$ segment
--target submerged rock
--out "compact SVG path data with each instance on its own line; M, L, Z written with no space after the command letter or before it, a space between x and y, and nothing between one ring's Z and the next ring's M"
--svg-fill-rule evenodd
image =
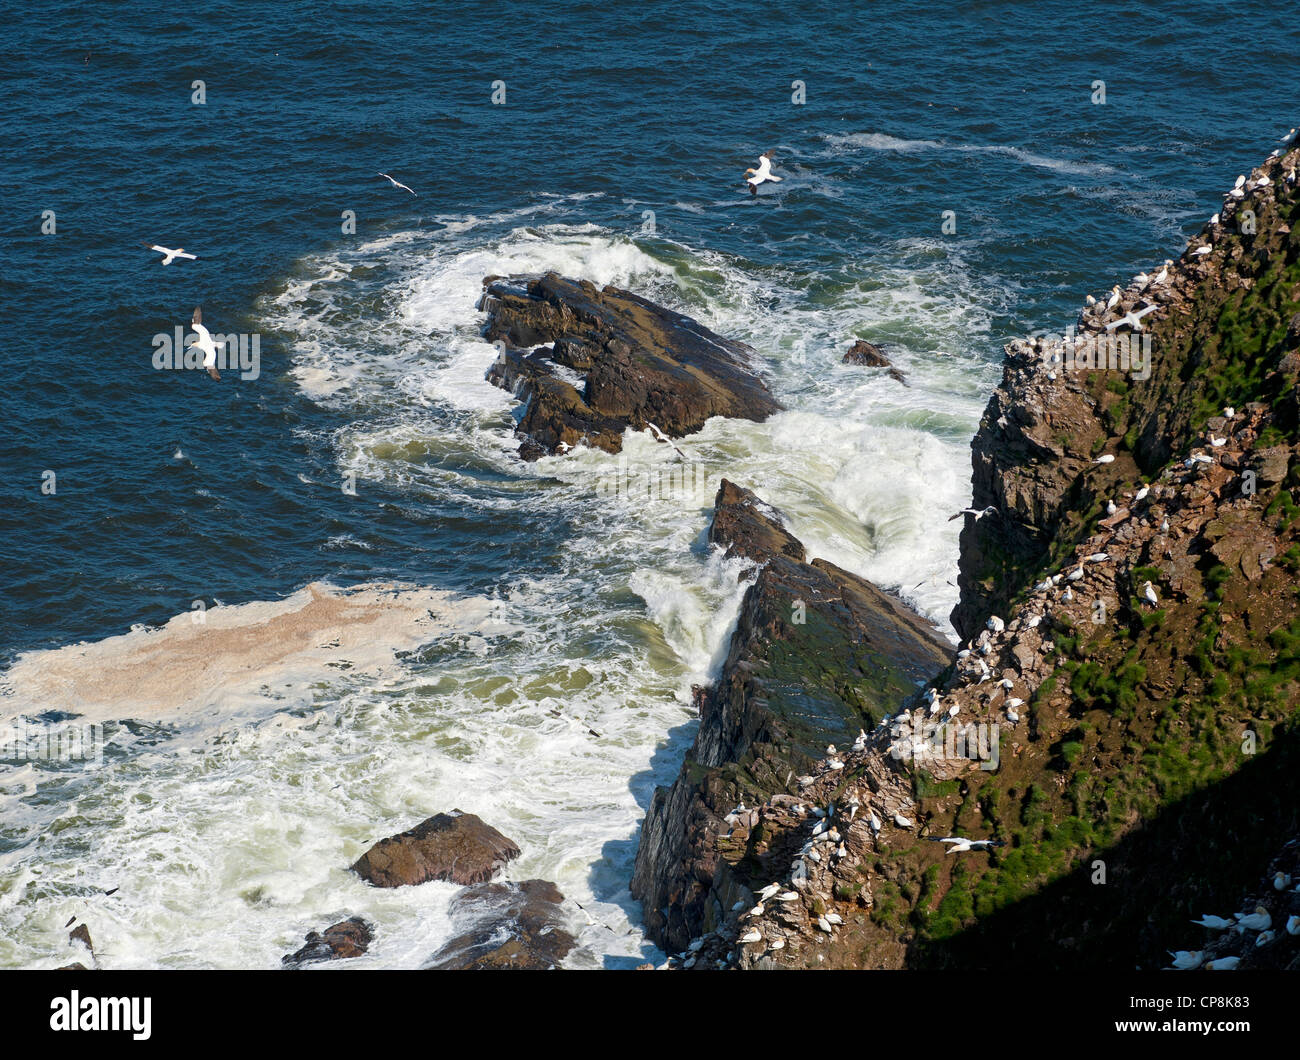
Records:
M379 841L350 867L374 886L393 887L418 884L431 880L446 880L460 884L475 884L489 880L509 861L522 853L515 843L474 815L454 810L449 813L435 815L410 830Z
M679 437L699 430L710 417L725 416L761 421L782 408L749 362L754 351L744 344L721 337L694 320L610 285L600 288L587 281L575 281L550 273L538 278L487 279L479 307L488 313L484 336L505 346L486 378L527 402L515 432L524 440L519 453L528 460L583 444L618 453L625 429L645 430L652 424L668 436Z
M881 348L865 340L858 339L843 356L842 363L872 367L892 367L892 363Z
M322 932L311 931L306 936L305 945L293 953L282 957L282 964L294 969L306 963L359 957L365 954L373 937L371 926L360 917L353 917L328 927Z
M467 889L453 900L449 911L456 917L472 917L477 921L471 929L448 942L431 960L428 967L434 969L482 970L486 969L543 970L557 967L574 946L575 940L564 928L567 920L562 907L563 895L552 882L534 879L515 884L483 884Z

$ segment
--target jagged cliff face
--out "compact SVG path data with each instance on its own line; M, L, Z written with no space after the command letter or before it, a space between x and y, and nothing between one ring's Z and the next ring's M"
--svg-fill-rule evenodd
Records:
M1077 333L1084 339L1132 331L1132 313L1151 337L1151 360L1123 371L1089 371L1086 342L1015 343L973 446L975 505L999 510L967 525L962 538L962 599L953 620L967 641L955 663L850 753L817 762L738 821L727 842L745 852L749 890L735 882L733 908L695 934L693 967L1155 968L1167 962L1166 949L1195 946L1186 921L1207 911L1231 913L1258 891L1261 873L1300 831L1300 802L1289 797L1300 760L1300 289L1298 149L1256 170L1179 263L1103 307L1084 310ZM1245 947L1239 966L1289 967L1300 961L1300 937L1281 932L1266 945ZM1267 904L1274 918L1300 913L1300 895L1278 892ZM970 849L936 840L963 836L989 842Z
M1113 484L1154 475L1177 454L1185 454L1211 418L1224 407L1280 400L1293 370L1283 359L1300 346L1300 326L1296 314L1296 185L1286 179L1296 169L1295 149L1251 173L1241 198L1229 198L1216 223L1207 225L1162 282L1128 288L1113 311L1103 310L1108 297L1081 313L1075 335L1102 341L1134 334L1130 327L1106 328L1126 312L1150 304L1160 307L1140 320L1150 344L1150 363L1135 369L1098 372L1068 368L1071 359L1084 362L1081 349L1044 343L1009 345L1002 383L993 393L973 443L973 507L995 506L1001 515L968 521L961 538L960 601L950 618L963 639L974 635L986 619L1032 582L1032 574L1081 538L1096 505L1111 494ZM1117 459L1105 466L1092 463L1103 449ZM1293 413L1279 408L1282 430Z

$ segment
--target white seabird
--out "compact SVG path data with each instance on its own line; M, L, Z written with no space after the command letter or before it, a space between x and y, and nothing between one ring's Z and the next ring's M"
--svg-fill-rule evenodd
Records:
M398 181L387 173L380 172L378 175L388 180L395 187L400 188L409 192L413 195L418 194L408 186Z
M1203 967L1208 970L1235 970L1241 959L1239 956L1229 956L1207 962Z
M1155 607L1159 602L1159 598L1150 580L1144 582L1142 589L1143 598L1150 604Z
M1263 931L1271 926L1271 917L1264 905L1257 905L1254 912L1250 914L1235 914L1240 926L1253 931Z
M962 517L964 515L971 515L974 519L977 522L986 515L999 513L995 506L990 505L983 509L965 508L953 515L949 517L948 521L952 521Z
M199 349L204 353L202 365L213 380L220 381L220 376L216 366L217 347L208 330L202 323L201 312L201 307L196 307L192 317L192 325L197 337L190 345Z
M196 255L186 252L184 248L170 249L161 245L142 243L141 246L163 255L160 263L165 266L178 259L197 260Z
M1114 285L1111 290L1111 295L1105 305L1105 310L1109 311L1115 308L1119 303L1121 296L1121 289L1118 285Z
M1213 915L1206 914L1199 920L1192 920L1191 923L1214 930L1222 930L1233 926L1233 921Z
M746 169L745 174L751 195L757 195L757 189L760 184L767 182L779 182L782 178L771 174L772 152L768 150L760 156L758 169Z
M1203 951L1187 951L1167 951L1173 959L1172 968L1179 970L1192 970L1200 967L1204 957Z
M1093 464L1101 465L1110 464L1116 459L1114 455L1110 454L1103 454L1092 461Z
M1118 319L1107 324L1106 329L1113 332L1117 328L1127 325L1134 331L1143 331L1141 322L1142 318L1157 309L1159 305L1151 304L1139 310L1132 310Z

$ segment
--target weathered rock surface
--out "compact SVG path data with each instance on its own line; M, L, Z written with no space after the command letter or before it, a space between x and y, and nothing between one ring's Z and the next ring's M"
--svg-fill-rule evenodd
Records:
M549 273L539 278L487 278L479 308L488 313L484 336L506 346L486 377L527 403L516 430L523 440L519 453L528 460L583 444L614 452L620 451L625 429L644 430L652 424L669 436L679 437L699 430L710 417L723 416L762 421L781 408L750 363L754 351L745 344L725 339L692 319L618 288L571 280Z
M558 967L575 945L574 937L565 929L568 919L562 907L563 896L553 883L541 879L509 884L483 884L467 889L453 900L450 911L457 918L471 918L476 921L469 930L450 941L431 960L428 967L434 969L487 970L544 970Z
M328 927L322 932L311 931L307 934L304 946L293 953L282 957L283 966L296 968L308 963L359 957L366 953L373 937L371 926L360 917L353 917Z
M370 848L351 868L374 886L385 887L414 885L433 880L446 880L460 884L474 884L488 881L509 861L521 854L516 844L474 815L454 810L449 813L435 815L410 830L380 841Z
M843 356L842 363L872 367L892 367L892 363L886 354L877 346L865 340L858 339Z
M717 496L710 541L760 565L747 592L719 681L703 696L700 729L674 786L656 791L642 830L631 890L642 902L650 937L671 948L683 948L691 938L723 924L726 912L751 883L769 841L744 809L774 795L799 792L798 778L820 758L828 742L852 743L861 729L870 729L925 678L951 660L951 647L930 624L866 581L821 559L807 562L803 545L784 528L780 515L749 491L724 480Z
M969 521L962 541L963 606L953 618L970 638L963 651L888 727L810 767L795 798L781 792L746 808L745 826L764 843L750 858L749 889L736 888L739 911L726 906L680 959L688 967L922 967L1072 971L1163 967L1169 950L1200 945L1203 959L1239 958L1238 967L1295 967L1297 939L1280 937L1300 907L1271 877L1299 875L1300 804L1284 798L1300 766L1300 618L1300 364L1288 322L1300 300L1300 187L1288 176L1300 163L1295 148L1251 173L1245 190L1142 300L1159 307L1144 320L1161 342L1150 378L1114 386L1116 375L1064 368L1061 342L1010 345L1006 388L995 395L975 447L976 506L997 502L1001 514ZM1259 916L1267 912L1274 936L1253 930L1189 938L1187 920L1204 912ZM1236 231L1234 212L1249 206L1261 220L1257 233ZM1115 314L1086 310L1085 326L1104 330ZM758 904L757 883L774 883L775 894ZM1125 313L1139 302L1131 290L1120 303ZM968 849L937 839L981 841Z
M1205 227L1162 281L1132 282L1113 310L1105 311L1105 298L1084 309L1069 340L1019 340L1007 346L1002 383L992 394L973 443L973 508L997 507L999 516L967 521L961 537L960 600L950 617L960 636L967 639L1025 585L1033 570L1051 561L1054 547L1069 548L1086 532L1087 514L1120 482L1136 473L1151 476L1192 445L1206 416L1205 406L1243 405L1257 397L1259 380L1241 372L1242 361L1260 361L1239 318L1244 300L1269 308L1251 325L1271 348L1262 362L1285 372L1287 356L1300 349L1300 333L1289 329L1295 293L1283 276L1298 251L1293 233L1296 184L1287 182L1300 154L1293 146L1284 157L1267 161L1251 174L1250 193L1238 200L1228 196L1217 223ZM1103 346L1107 340L1139 342L1148 337L1151 353L1145 364ZM1124 314L1150 304L1159 308L1141 321L1142 334L1117 324ZM1248 208L1256 217L1255 232L1240 232L1237 217ZM1093 464L1104 446L1113 463ZM1101 360L1101 372L1088 367Z

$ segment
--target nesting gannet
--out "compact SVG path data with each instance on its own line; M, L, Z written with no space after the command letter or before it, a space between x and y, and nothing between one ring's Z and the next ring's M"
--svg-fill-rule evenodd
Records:
M1098 563L1107 561L1110 557L1108 553L1104 552L1092 553L1086 557L1086 562L1093 563Z
M884 824L874 811L871 811L869 819L869 825L873 832L879 832Z
M1300 935L1300 915L1293 915L1288 917L1286 925L1287 933L1293 936Z
M1271 930L1265 930L1258 935L1255 944L1257 948L1271 943L1275 937L1275 933Z
M1212 216L1209 222L1211 226L1218 225L1220 220L1220 214L1215 212Z
M1208 970L1234 970L1240 962L1241 958L1237 956L1229 956L1207 962L1203 967Z
M1108 499L1107 503L1106 510L1108 516L1113 516L1118 509L1113 500L1114 499Z
M1233 926L1233 921L1213 915L1206 914L1199 920L1192 920L1191 923L1214 930L1222 930Z
M775 882L763 888L759 893L759 898L760 902L768 900L780 890L780 885Z
M1150 487L1147 485L1143 485L1135 494L1133 499L1134 503L1141 501L1149 494Z
M1116 459L1114 455L1110 454L1103 454L1092 461L1093 464L1101 465L1110 464Z
M1199 968L1204 958L1203 951L1187 951L1167 951L1173 959L1171 968L1179 970L1191 970Z
M1155 607L1159 602L1159 598L1150 580L1144 582L1142 589L1143 598L1150 604Z
M762 937L761 932L756 929L752 929L741 935L738 941L743 944L747 944L761 941Z
M1085 304L1090 307L1095 305L1097 300L1093 295L1089 294L1085 297Z
M1020 719L1018 712L1013 708L1008 708L1006 711L1006 716L1009 722L1014 725L1018 723Z
M204 353L202 365L213 380L220 381L220 376L216 366L217 347L208 330L202 323L201 312L201 307L195 307L192 318L192 325L197 337L190 345L199 349Z
M1160 272L1154 278L1153 283L1158 284L1165 284L1168 279L1168 269L1173 263L1172 259L1166 259Z
M1118 285L1114 285L1111 290L1111 295L1105 306L1105 311L1110 311L1116 307L1119 303L1121 298L1121 289Z
M779 182L782 178L775 176L771 173L772 151L767 151L760 156L758 168L745 170L745 176L751 195L757 195L757 187L761 184L767 182Z
M1252 931L1261 931L1271 927L1271 917L1264 905L1257 905L1254 912L1250 914L1235 914L1240 926Z
M1279 891L1283 891L1288 888L1292 880L1291 876L1279 870L1275 875L1273 881L1274 888Z
M993 633L1001 633L1005 628L1005 623L999 616L993 615L986 621L986 629Z
M1223 416L1228 419L1233 419L1235 416L1235 407L1228 406L1223 408Z
M901 828L911 828L913 823L913 822L906 817L900 812L896 812L893 819L895 824Z
M1082 565L1077 568L1066 576L1066 580L1072 582L1078 581L1083 577L1084 571Z
M1161 533L1167 533L1169 529L1169 522L1168 518L1164 518L1161 523L1160 530Z
M991 514L998 514L998 509L994 506L990 505L982 509L966 508L949 517L948 521L952 521L962 517L964 515L971 515L977 523L984 516Z
M408 191L413 195L418 194L408 186L398 181L386 173L380 172L378 175L386 179L394 186Z
M1227 441L1227 437L1218 437L1218 438L1211 436L1209 440L1212 447L1221 447L1225 445Z
M1207 246L1198 247L1193 252L1193 254L1199 256L1211 253L1213 248L1207 245Z
M197 260L196 255L185 252L184 248L170 249L165 246L142 243L141 245L146 248L163 255L163 257L160 263L165 266L170 264L176 259Z

